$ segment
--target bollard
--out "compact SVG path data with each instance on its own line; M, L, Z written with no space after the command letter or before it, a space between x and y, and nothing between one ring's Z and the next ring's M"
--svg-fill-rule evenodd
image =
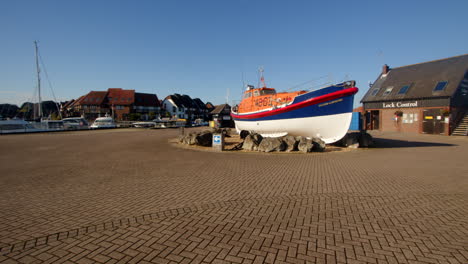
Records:
M217 151L223 151L224 147L224 134L220 133L214 133L213 135L212 144L212 148Z

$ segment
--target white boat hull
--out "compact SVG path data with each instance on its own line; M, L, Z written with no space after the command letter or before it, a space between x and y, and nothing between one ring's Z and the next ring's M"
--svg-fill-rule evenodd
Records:
M347 113L344 113L332 115L309 117L259 121L250 121L236 120L235 122L237 131L239 132L243 130L254 132L266 137L275 137L287 135L298 136L303 136L311 138L320 138L327 144L335 142L341 139L347 133L352 116L351 112Z

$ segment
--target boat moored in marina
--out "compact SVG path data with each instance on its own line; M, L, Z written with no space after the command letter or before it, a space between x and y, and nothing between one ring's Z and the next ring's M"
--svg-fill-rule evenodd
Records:
M0 134L8 134L21 133L25 133L44 132L49 130L42 128L38 128L34 126L30 123L24 120L20 119L6 119L4 120L0 120Z
M263 81L263 75L262 77L263 87L257 88L249 85L245 91L242 100L239 105L233 108L231 115L235 122L236 129L239 133L243 130L258 133L266 137L276 137L288 135L322 139L327 144L335 142L341 139L347 132L351 121L354 95L358 92L354 81L349 81L329 86L313 91L276 92L274 88L267 88Z
M117 126L112 117L107 116L105 117L98 117L93 123L90 127L90 129L110 128L116 128Z

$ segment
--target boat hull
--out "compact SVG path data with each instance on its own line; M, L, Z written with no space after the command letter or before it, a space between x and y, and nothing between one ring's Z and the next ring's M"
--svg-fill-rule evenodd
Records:
M262 135L271 137L287 135L298 136L303 136L313 138L320 138L327 144L335 142L344 137L348 130L351 121L354 95L358 90L356 87L344 89L335 86L298 96L293 103L283 107L250 113L241 114L237 113L230 113L235 121L236 128L239 132L243 130L258 133Z
M321 138L325 143L329 144L337 141L344 137L348 130L352 117L352 113L345 113L340 114L321 116L297 118L261 121L254 122L235 120L236 129L239 131L245 130L257 133L267 137L284 136L282 135L302 136L312 138Z

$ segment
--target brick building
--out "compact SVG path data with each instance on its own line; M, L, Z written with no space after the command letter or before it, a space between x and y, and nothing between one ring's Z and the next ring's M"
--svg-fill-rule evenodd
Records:
M76 100L71 100L62 106L62 114L64 117L75 116L84 116L87 120L92 120L100 116L111 115L117 120L129 120L131 114L140 114L143 116L156 115L160 115L160 102L155 94L139 93L135 92L135 90L127 90L120 88L110 88L106 91L92 91Z
M394 68L384 65L381 74L370 88L361 101L364 108L365 118L364 127L369 130L393 131L414 133L437 134L450 135L458 126L468 112L468 54L460 56Z

